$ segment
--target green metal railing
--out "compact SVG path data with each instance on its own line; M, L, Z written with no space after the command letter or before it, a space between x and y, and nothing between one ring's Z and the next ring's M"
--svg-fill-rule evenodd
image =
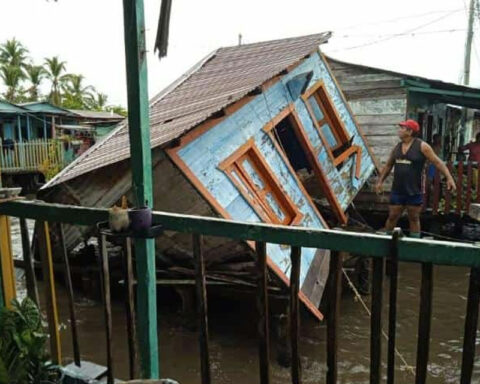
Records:
M472 375L480 294L480 247L468 244L405 238L397 231L391 236L349 232L337 230L325 230L246 223L220 219L159 212L153 212L154 224L161 224L165 230L193 234L193 252L196 263L196 276L200 340L202 383L210 383L210 365L208 341L207 297L205 287L205 271L202 249L202 236L215 236L256 242L257 268L257 288L260 383L269 383L269 345L266 243L286 244L291 246L290 297L290 318L292 354L292 383L301 383L298 335L299 325L299 277L301 262L301 247L328 249L332 251L327 292L327 383L337 383L337 346L342 252L350 252L372 258L373 268L372 277L370 383L381 383L381 346L383 278L385 261L390 263L390 286L388 327L387 382L394 383L397 278L398 262L415 262L421 264L422 276L420 292L420 301L416 373L416 383L425 383L428 363L432 309L433 265L446 265L470 267L471 271L465 325L461 378L461 383L469 383ZM92 226L108 219L108 210L49 204L38 202L17 201L0 204L0 215L11 216L51 223ZM147 353L141 344L139 352L141 360ZM137 311L145 310L137 305ZM137 329L146 325L139 323ZM42 235L49 236L45 229Z

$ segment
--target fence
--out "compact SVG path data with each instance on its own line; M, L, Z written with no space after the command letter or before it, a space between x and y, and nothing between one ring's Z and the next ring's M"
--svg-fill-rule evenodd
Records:
M460 215L464 212L468 212L469 208L472 203L480 203L480 183L478 183L480 172L479 164L475 162L458 161L454 162L450 161L446 164L456 182L457 191L453 192L447 190L445 184L439 171L436 168L434 174L427 178L426 186L425 190L424 209L430 209L433 214L444 214L455 213Z
M397 304L398 262L418 262L422 273L421 281L416 368L416 383L426 383L430 338L430 331L432 315L433 265L467 266L471 268L465 322L460 384L466 384L471 382L475 350L480 294L480 248L469 244L403 238L397 229L392 236L387 236L331 230L323 230L236 222L227 220L158 212L154 212L153 219L155 224L162 225L165 230L192 234L193 240L193 252L196 265L195 276L198 305L197 312L199 328L201 379L202 384L211 383L205 268L202 247L203 236L216 236L255 242L257 280L256 295L258 307L259 375L261 384L270 383L270 371L268 274L266 243L287 244L291 246L290 284L288 288L290 300L290 330L292 359L291 380L294 384L301 383L299 332L299 279L303 247L330 249L332 253L327 292L328 310L326 314L327 362L326 382L330 384L337 383L337 362L339 312L342 253L349 252L371 257L373 266L372 283L370 351L370 383L376 384L381 382L382 352L381 344L384 266L387 259L390 264L387 369L387 383L394 384ZM46 299L53 361L61 362L55 298L55 283L52 268L52 258L48 222L75 225L92 225L108 219L108 210L20 201L0 204L0 215L38 220L38 242L46 283ZM108 381L112 384L114 376L111 345L112 332L109 283L108 258L103 257L100 261L104 301L108 368ZM69 278L70 307L73 338L77 337L75 330L75 314ZM31 268L28 240L24 239L26 267ZM68 272L68 259L64 251L65 267ZM126 296L131 303L133 295L131 290ZM152 326L145 323L139 323L137 328ZM138 321L146 318L139 312ZM135 332L129 332L132 343ZM8 277L3 274L5 288ZM75 359L80 361L78 348ZM0 252L9 252L4 248L0 247ZM131 289L132 284L126 283L127 289ZM130 319L136 318L130 311ZM140 356L146 351L140 348ZM34 273L27 271L27 276ZM100 243L104 244L103 236Z
M0 172L5 173L15 173L38 172L42 171L42 167L53 168L63 168L64 164L64 149L62 144L59 140L43 139L36 139L27 141L17 142L9 141L11 142L0 141Z

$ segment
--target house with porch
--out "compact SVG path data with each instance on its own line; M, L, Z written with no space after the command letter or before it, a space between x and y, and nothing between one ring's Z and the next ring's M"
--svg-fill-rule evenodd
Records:
M194 66L187 73L150 101L150 124L155 210L218 217L247 222L266 223L313 228L326 228L347 221L346 210L376 167L374 156L318 46L329 40L330 32L313 35L217 49ZM125 195L133 205L129 159L130 155L127 125L121 125L107 137L75 160L41 189L38 196L46 201L94 207L111 207ZM253 243L209 237L204 246L207 274L213 271L227 281L244 281L248 286L257 276L251 272L255 257ZM328 272L329 252L321 249L303 248L300 298L310 312L318 318L322 317L318 309ZM159 272L164 278L187 279L193 267L190 235L164 233L157 241ZM289 285L290 247L268 244L267 251L271 278L279 287ZM66 247L71 249L93 229L65 226ZM317 201L325 201L334 216L330 225L318 207Z
M457 181L457 195L451 195L442 186L441 179L438 173L427 175L425 187L425 208L437 213L440 207L447 213L454 210L459 214L467 210L473 200L480 201L480 187L474 185L474 175L479 172L478 164L468 161L466 154L458 150L461 146L471 141L480 130L480 89L423 77L341 61L330 57L325 57L346 98L356 119L363 129L373 152L383 167L392 149L398 143L397 128L398 122L410 118L418 121L421 127L420 138L433 145L434 136L438 137L437 153L450 167ZM388 197L392 178L387 179L385 193L381 195L376 194L374 188L376 179L373 175L362 191L355 199L356 207L366 212L388 210Z
M122 120L123 116L108 112L70 110L56 106L48 102L35 102L16 105L0 99L0 175L14 175L37 174L42 172L41 167L48 160L52 166L60 169L103 137Z

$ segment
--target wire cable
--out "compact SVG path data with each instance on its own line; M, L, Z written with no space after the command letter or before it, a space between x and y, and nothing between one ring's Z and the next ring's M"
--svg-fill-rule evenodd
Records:
M409 34L425 27L431 25L440 21L462 10L463 9L452 11L435 19L405 31L385 38L372 41L366 43L348 47L334 50L332 52L349 50L356 49L377 44L385 42L402 35Z

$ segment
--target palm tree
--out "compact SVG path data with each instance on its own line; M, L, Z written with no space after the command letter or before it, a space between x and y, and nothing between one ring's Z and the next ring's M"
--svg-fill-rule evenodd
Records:
M29 52L28 49L23 46L23 44L14 38L0 45L0 63L4 65L16 66L23 70L27 65L27 56Z
M54 105L61 105L61 86L65 80L66 65L66 61L60 61L57 55L53 57L45 59L46 72L46 76L51 82L51 89L49 99Z
M88 103L89 109L100 111L106 110L107 105L108 97L106 94L99 92L94 92L94 93Z
M95 90L92 85L84 85L85 76L79 74L69 74L64 76L64 83L62 84L62 88L65 100L64 101L63 106L67 108L76 109L83 109L87 108L91 104L91 100L95 98L94 94Z
M39 87L46 74L45 70L42 66L30 64L26 68L26 77L30 84L30 86L27 90L29 94L29 101L38 101L39 97Z
M21 80L25 77L20 67L12 65L7 64L7 65L0 66L0 77L8 88L4 94L5 99L11 102L19 102L22 96L22 91L20 87Z

